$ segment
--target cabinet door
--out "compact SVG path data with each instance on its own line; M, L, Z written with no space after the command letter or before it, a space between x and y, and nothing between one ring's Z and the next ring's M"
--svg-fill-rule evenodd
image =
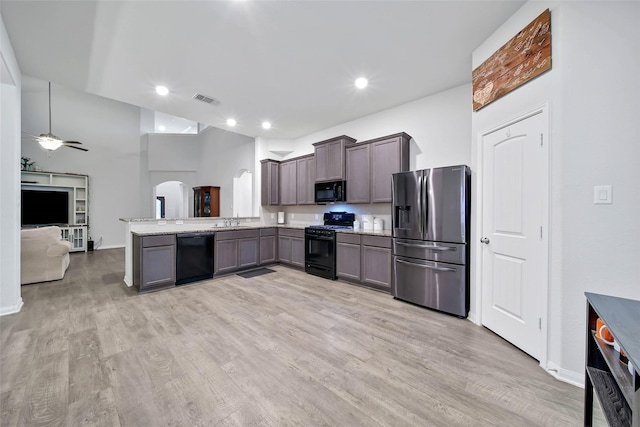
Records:
M260 264L266 264L276 262L276 235L272 236L266 236L260 237L260 252L259 250L260 258Z
M391 285L392 250L389 248L366 246L363 245L361 254L362 260L361 273L362 271L362 283L390 291Z
M314 156L297 160L297 205L313 204L315 203L314 198L314 185L316 177L315 166L315 161Z
M261 161L261 203L263 206L272 205L278 205L280 200L279 199L279 162L268 160Z
M392 202L392 174L408 170L408 139L400 136L371 143L371 180L372 184L371 195L371 203L388 202Z
M328 180L328 164L329 160L328 156L329 148L327 145L320 145L315 147L315 153L314 157L315 161L316 176L315 181L324 181Z
M370 171L370 144L357 144L346 149L346 153L347 193L347 203L370 203L370 184L371 180Z
M343 140L327 143L328 149L327 180L341 180L345 178L345 157L344 148L345 144Z
M291 263L291 237L283 236L278 236L278 249L279 261L285 263Z
M292 237L290 241L291 255L291 264L300 267L304 267L305 255L305 245L304 238L294 238Z
M140 287L140 291L164 285L168 285L175 284L176 279L175 266L176 262L175 253L175 245L169 245L165 246L145 247L141 249L142 253L141 266L142 271Z
M284 162L280 164L280 205L295 205L297 201L296 191L297 189L297 183L296 161L289 162Z
M215 273L220 273L229 272L238 269L238 240L236 239L231 240L217 241L215 251Z
M258 252L259 240L258 236L253 238L239 239L238 242L238 268L244 268L258 265Z
M361 248L360 244L341 243L337 243L336 268L337 276L340 278L344 278L359 281L361 280L361 265L360 261L361 255Z

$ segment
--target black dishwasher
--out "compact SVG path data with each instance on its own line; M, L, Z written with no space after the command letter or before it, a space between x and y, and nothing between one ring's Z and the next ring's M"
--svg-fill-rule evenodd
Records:
M214 233L181 233L176 236L177 245L176 258L176 285L212 278L213 274Z

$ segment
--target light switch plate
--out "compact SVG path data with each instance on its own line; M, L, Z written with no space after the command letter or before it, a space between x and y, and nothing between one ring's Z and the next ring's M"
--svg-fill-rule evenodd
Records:
M594 186L594 204L612 204L612 185L604 185L602 186Z

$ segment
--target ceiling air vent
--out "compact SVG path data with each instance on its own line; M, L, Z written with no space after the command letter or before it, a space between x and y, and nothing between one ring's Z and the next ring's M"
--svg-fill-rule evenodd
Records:
M220 101L208 96L197 93L193 96L193 99L204 102L205 103L216 106L220 104Z

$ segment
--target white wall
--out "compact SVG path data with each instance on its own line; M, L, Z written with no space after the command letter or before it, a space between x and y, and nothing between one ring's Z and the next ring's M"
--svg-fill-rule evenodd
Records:
M467 84L356 120L323 130L296 140L294 151L284 158L288 158L313 153L313 143L339 136L344 134L356 139L360 142L400 132L405 132L413 137L410 148L411 169L418 169L461 164L470 164L471 160L470 138L471 130L469 116L471 112L471 85Z
M560 378L579 383L583 377L585 312L584 291L640 299L640 221L640 181L637 176L640 163L640 145L637 126L640 109L640 2L535 2L526 4L473 53L473 67L477 66L546 8L551 9L552 31L552 69L548 72L472 115L474 166L478 155L478 134L547 102L550 113L550 261L549 284L549 367L557 369ZM593 205L593 189L594 185L613 185L613 205Z
M256 139L220 129L211 127L200 134L202 145L202 150L198 158L198 185L220 186L220 216L230 218L233 214L233 178L239 176L243 170L254 172L255 144Z
M18 64L1 16L0 17L0 151L0 284L0 315L19 311L23 304L21 296L20 279L20 171L21 94L22 78Z
M81 173L89 175L89 234L96 242L102 236L102 247L123 246L125 225L118 219L124 217L140 217L142 204L140 186L140 109L134 106L52 84L52 132L63 139L80 141L90 151L86 152L63 147L53 152L44 151L32 138L23 138L22 154L32 159L45 171ZM22 93L22 131L37 135L48 131L48 103L47 82L26 77Z

